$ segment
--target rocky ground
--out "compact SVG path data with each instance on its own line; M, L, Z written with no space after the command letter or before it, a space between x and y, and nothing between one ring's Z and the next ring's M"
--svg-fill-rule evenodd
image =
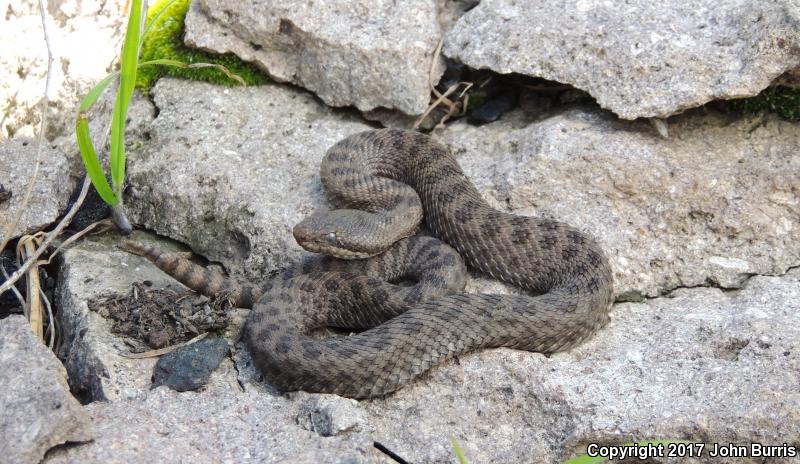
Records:
M376 441L410 462L457 462L449 441L455 437L471 462L561 462L595 443L609 444L648 439L800 445L800 125L770 114L741 115L703 104L711 100L754 95L772 83L793 81L800 73L800 10L791 2L693 1L674 6L629 1L626 7L599 1L543 2L414 0L401 8L388 1L336 1L323 4L193 1L187 16L185 40L190 45L238 55L261 66L276 82L246 89L162 78L147 95L137 93L129 111L127 208L138 240L194 255L242 280L260 281L304 255L291 236L291 227L309 212L326 205L316 169L327 148L345 136L383 124L408 126L431 102L429 79L447 81L460 61L459 76L491 77L495 90L485 103L503 107L478 126L474 117L457 119L432 134L449 145L486 199L499 210L564 220L597 237L613 265L616 300L609 325L581 347L551 356L503 349L474 353L446 363L391 396L360 402L332 395L276 392L255 370L239 338L246 312L185 294L179 284L141 258L118 249L116 232L82 239L52 265L54 306L61 337L55 354L40 345L18 314L0 319L0 432L0 461L29 462L395 462L373 445ZM111 68L120 38L122 2L65 2L48 10L54 36L61 37L48 136L34 196L12 238L49 226L64 212L83 170L71 134L75 102ZM0 219L18 210L31 168L44 65L35 3L0 3L0 37L21 46L0 57L0 104L4 109L0 147ZM514 292L485 277L472 275L468 292ZM141 355L209 331L205 338L160 357ZM77 53L77 40L102 48ZM97 133L105 116L98 111L92 122ZM797 462L780 456L757 462ZM443 52L431 66L440 39Z

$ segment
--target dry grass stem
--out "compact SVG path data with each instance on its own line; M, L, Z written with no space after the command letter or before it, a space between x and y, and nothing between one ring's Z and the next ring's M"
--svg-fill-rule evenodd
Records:
M429 69L429 87L435 99L428 107L422 115L413 124L412 129L416 130L432 112L438 107L442 105L447 106L447 111L434 127L434 130L444 127L444 123L454 116L461 109L460 116L466 113L469 96L466 92L474 85L470 82L459 82L451 86L443 93L438 91L434 82L434 75L435 69L440 57L443 43L443 39L440 39L436 47L432 56L431 65ZM454 102L447 97L457 90L462 85L465 87Z
M44 304L47 311L48 319L48 324L47 329L44 334L45 338L49 338L48 346L51 350L55 348L56 335L57 331L57 326L52 310L52 306L49 300L44 292L40 286L39 293L41 300Z
M50 264L53 258L64 249L79 239L99 226L101 226L99 231L94 232L97 234L105 232L114 228L113 221L107 218L93 223L70 237L58 245L56 249L52 252L47 260L41 260L36 264L41 265L45 265Z
M38 264L38 259L50 245L50 244L62 231L71 221L83 202L90 186L91 182L87 176L84 180L81 192L78 199L70 210L58 224L54 230L46 234L46 236L39 248L0 286L0 294L10 289L19 278L27 272L30 267Z
M44 322L43 305L40 297L41 285L38 267L34 265L26 274L26 300L23 309L34 333L44 343ZM26 236L19 240L16 251L18 264L34 253L38 245L37 240L34 236Z
M140 359L154 357L158 357L171 352L181 347L189 345L205 338L209 332L205 332L185 342L159 349L140 353L122 352L119 354L122 356L131 359Z
M30 199L38 174L41 162L41 157L42 147L44 143L44 135L47 123L48 108L52 69L54 60L47 23L46 9L44 4L44 0L39 0L39 7L47 53L47 68L45 84L45 91L40 105L42 114L37 142L37 146L33 170L24 195L19 208L12 219L6 226L2 240L0 243L0 251L4 250L8 243L11 239L22 215L26 209Z

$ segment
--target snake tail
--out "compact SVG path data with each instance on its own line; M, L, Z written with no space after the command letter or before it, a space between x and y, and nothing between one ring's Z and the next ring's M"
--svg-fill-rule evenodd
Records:
M242 284L231 279L216 271L203 267L175 254L165 252L154 246L131 240L124 240L120 245L121 249L133 254L145 257L157 267L187 287L201 294L212 297L225 291L233 306L243 308L251 308L263 292L261 288L250 284Z

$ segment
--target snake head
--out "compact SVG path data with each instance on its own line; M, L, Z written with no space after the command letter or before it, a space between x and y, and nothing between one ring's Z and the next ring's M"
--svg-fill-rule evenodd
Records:
M369 222L365 216L372 214L364 211L344 209L340 210L316 212L304 219L293 228L293 234L298 244L308 251L315 252L342 259L361 259L370 257L385 251L385 247L377 246L370 238L370 230L363 230Z

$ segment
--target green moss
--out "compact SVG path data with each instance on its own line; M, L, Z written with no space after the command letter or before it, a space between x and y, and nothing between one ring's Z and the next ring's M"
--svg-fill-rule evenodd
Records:
M171 0L159 0L148 11L147 26L163 8L168 7L158 18L143 40L141 54L141 62L156 59L172 59L187 63L212 63L224 66L231 72L241 77L247 85L256 85L268 82L268 77L254 65L244 62L233 54L219 55L189 48L183 44L184 20L191 0L177 0L167 7ZM140 67L137 73L137 88L147 92L159 77L166 75L230 86L240 85L237 81L226 76L221 70L213 68L179 68L161 65Z
M764 111L771 111L790 121L800 121L800 90L782 86L769 87L756 96L748 98L728 101L726 104L731 108L737 111L745 113L756 113Z

